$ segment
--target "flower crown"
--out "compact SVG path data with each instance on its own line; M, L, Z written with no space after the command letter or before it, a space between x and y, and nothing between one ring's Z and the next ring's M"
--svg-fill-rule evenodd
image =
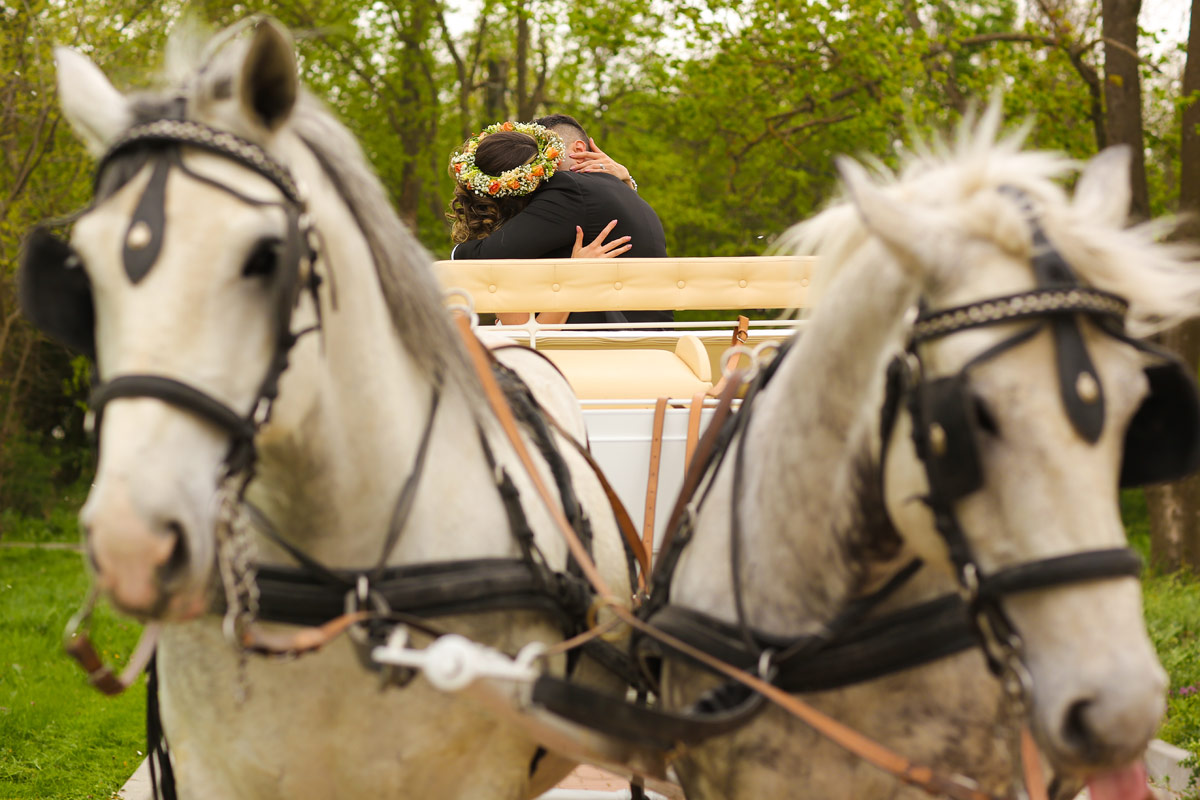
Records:
M535 190L542 180L549 179L555 172L558 159L565 149L560 136L538 124L507 121L489 126L468 140L459 153L451 158L450 169L456 180L466 188L483 197L523 196ZM495 176L484 173L475 165L475 154L481 140L491 134L499 132L516 132L529 135L535 140L538 151L531 161Z

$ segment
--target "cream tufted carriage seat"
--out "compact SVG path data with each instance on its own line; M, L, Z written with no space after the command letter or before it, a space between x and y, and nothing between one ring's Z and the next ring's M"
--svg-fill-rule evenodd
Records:
M774 256L770 257L710 258L485 260L441 261L434 266L443 286L468 292L478 313L546 311L786 309L806 307L811 258ZM546 354L564 373L582 400L667 397L686 398L710 389L719 376L720 355L729 345L728 331L689 332L685 329L644 327L636 330L573 329L569 327L528 325L509 332L523 331L532 346ZM752 332L750 345L765 336Z

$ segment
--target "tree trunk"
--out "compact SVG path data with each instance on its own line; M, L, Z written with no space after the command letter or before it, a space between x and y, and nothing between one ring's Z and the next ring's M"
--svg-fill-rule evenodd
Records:
M533 120L533 110L528 83L529 67L530 38L529 15L527 10L522 3L516 8L517 24L516 55L516 94L517 120L527 122Z
M1131 211L1134 218L1141 220L1148 219L1150 214L1142 128L1143 121L1138 52L1138 17L1143 0L1102 0L1105 67L1105 115L1108 145L1127 144L1132 150L1131 173L1132 200Z
M1170 571L1186 568L1200 573L1200 474L1195 474L1182 480L1145 489L1150 527L1151 561L1156 567ZM1177 353L1195 370L1200 362L1200 323L1192 321L1163 335L1160 340L1164 346Z
M485 87L485 118L489 123L507 119L507 105L506 100L509 63L506 59L489 59L487 63L487 79Z
M1168 569L1186 566L1200 572L1200 475L1194 475L1182 481L1146 490L1150 520L1152 560ZM1200 4L1199 0L1192 5L1187 60L1183 80L1183 97L1192 98L1182 109L1182 125L1179 211L1183 217L1177 236L1200 242L1200 134L1196 131L1200 122L1200 103L1195 99L1200 91L1200 58L1191 58L1192 53L1200 52ZM1163 336L1163 343L1178 354L1195 370L1200 364L1200 321L1193 321Z

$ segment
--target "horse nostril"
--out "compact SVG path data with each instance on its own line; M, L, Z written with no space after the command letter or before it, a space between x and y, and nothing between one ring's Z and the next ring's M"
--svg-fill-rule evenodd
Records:
M175 520L170 520L164 526L168 535L172 536L174 540L171 552L167 560L160 566L159 571L162 582L166 583L183 572L187 566L190 560L187 544L187 539L182 524Z
M1071 704L1066 713L1062 731L1064 741L1082 757L1092 760L1100 749L1096 734L1087 718L1089 708L1093 704L1091 699L1082 699Z

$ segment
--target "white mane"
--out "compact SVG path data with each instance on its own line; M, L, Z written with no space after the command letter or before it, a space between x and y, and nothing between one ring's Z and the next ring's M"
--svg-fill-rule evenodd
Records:
M1124 227L1112 226L1072 201L1062 184L1078 173L1083 164L1054 152L1021 149L1029 129L1028 124L1006 135L1001 135L1000 103L994 99L980 119L967 115L951 143L941 139L917 141L895 174L877 160L867 159L878 183L902 202L945 214L946 222L975 237L990 239L1014 256L1028 258L1032 255L1031 231L1012 195L999 192L1001 188L1014 189L1028 198L1046 234L1083 282L1125 297L1130 302L1129 332L1140 337L1171 327L1195 315L1200 295L1200 274L1196 247L1164 240L1176 223L1167 218ZM816 296L851 259L888 257L849 199L844 193L824 212L791 228L781 239L781 249L819 256L813 282ZM1127 192L1127 186L1113 187L1113 191Z

